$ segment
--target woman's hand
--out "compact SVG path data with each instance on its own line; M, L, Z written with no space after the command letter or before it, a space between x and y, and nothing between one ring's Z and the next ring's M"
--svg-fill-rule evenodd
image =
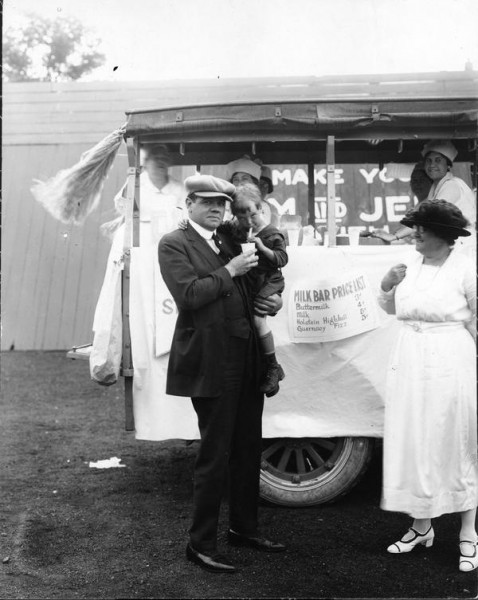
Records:
M406 243L405 239L413 233L413 229L405 226L402 226L396 233L392 234L382 229L380 230L375 230L371 232L368 231L360 232L360 237L370 237L380 239L387 244L396 243Z
M368 237L380 239L388 244L392 242L397 240L396 236L385 231L379 230L373 231L361 231L359 235L361 237Z
M389 244L393 242L398 241L396 235L385 231L375 231L377 232L372 232L372 237L376 237L376 238L380 239L386 243Z
M407 266L402 263L391 268L386 274L383 278L381 283L381 287L383 291L387 292L397 285L405 278L406 274Z

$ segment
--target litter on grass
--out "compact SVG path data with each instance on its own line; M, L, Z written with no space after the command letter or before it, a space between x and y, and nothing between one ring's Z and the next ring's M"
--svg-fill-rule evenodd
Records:
M119 468L127 466L121 463L121 458L116 457L112 457L109 459L101 460L94 462L89 461L89 467L92 468L104 469L113 468Z

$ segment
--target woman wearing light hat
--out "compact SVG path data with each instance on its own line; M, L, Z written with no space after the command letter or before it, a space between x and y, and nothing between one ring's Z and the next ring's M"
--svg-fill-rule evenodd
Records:
M254 183L259 189L260 185L259 185L261 174L261 169L260 165L253 161L246 154L244 156L227 164L228 176L228 180L236 187L244 183Z
M228 180L237 187L242 184L253 183L259 190L262 197L262 210L267 224L271 224L276 227L279 227L279 216L277 208L269 204L265 198L273 189L270 168L263 165L260 159L251 160L248 155L244 156L227 164L228 174Z
M395 554L410 552L419 544L429 547L433 544L434 534L431 519L447 513L461 513L459 569L470 572L478 567L477 535L475 527L478 487L476 384L476 292L474 263L467 256L453 249L454 243L459 237L469 237L466 219L456 206L444 200L425 200L409 211L401 223L412 230L418 255L407 264L399 264L389 270L382 281L379 303L386 312L396 315L401 325L396 343L391 355L387 376L385 409L382 508L391 511L407 513L414 519L412 526L401 539L388 547L388 552Z
M470 230L472 237L468 239L466 243L459 244L471 249L473 254L476 241L475 233L476 225L476 201L474 193L462 179L453 175L450 170L458 153L452 142L445 140L432 140L425 145L421 153L424 160L425 174L433 181L428 194L428 200L443 199L458 207L470 224ZM394 235L384 232L373 233L373 237L377 237L387 242L399 240L412 234L409 227L400 228Z
M428 195L429 200L442 199L452 203L460 209L466 219L474 226L476 222L476 206L474 194L465 182L451 173L451 169L454 161L458 153L452 142L439 140L427 143L422 150L422 156L424 157L425 171L432 181L432 185Z

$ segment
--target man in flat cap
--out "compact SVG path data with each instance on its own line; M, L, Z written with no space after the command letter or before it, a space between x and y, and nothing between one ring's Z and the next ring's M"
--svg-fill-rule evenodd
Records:
M254 306L245 274L258 263L254 251L237 255L231 240L224 234L215 234L223 219L226 201L230 201L236 189L230 182L207 175L186 178L188 226L162 236L158 250L161 273L177 305L179 311L169 359L166 391L170 394L191 397L193 406L197 414L201 440L194 471L193 514L187 553L187 558L210 572L233 573L236 569L229 559L217 552L217 532L220 507L225 485L229 474L229 520L228 543L270 552L285 551L285 546L262 537L258 531L257 517L261 452L263 396L259 390L261 372L260 357L253 321ZM275 313L281 306L280 297L270 298L263 311Z

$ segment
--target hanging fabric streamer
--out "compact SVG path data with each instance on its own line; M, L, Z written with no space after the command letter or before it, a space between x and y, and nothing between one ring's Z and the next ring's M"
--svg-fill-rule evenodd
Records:
M80 160L72 167L59 171L55 176L44 182L36 180L34 186L30 189L33 195L53 217L67 224L82 224L85 219L97 206L105 181L122 141L125 130L125 125L110 134L93 147L82 154Z
M116 195L114 199L115 208L117 215L114 219L104 223L100 226L100 230L103 235L108 238L112 240L116 231L119 227L125 220L125 201L127 189L127 181Z

